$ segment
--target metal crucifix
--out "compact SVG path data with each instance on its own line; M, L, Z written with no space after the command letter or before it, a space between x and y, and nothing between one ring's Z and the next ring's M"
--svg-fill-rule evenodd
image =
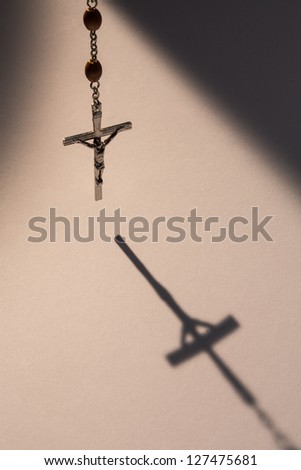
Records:
M105 167L104 162L104 155L106 146L113 140L119 132L131 129L133 124L131 122L127 122L101 129L102 107L101 103L92 105L93 131L67 137L63 139L64 146L80 143L90 148L94 148L94 160L95 200L101 200L102 198L103 172ZM101 139L106 136L110 136L104 140ZM90 143L91 139L94 143Z

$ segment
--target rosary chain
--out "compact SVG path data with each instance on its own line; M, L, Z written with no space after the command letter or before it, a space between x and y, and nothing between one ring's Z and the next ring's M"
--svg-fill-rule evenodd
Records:
M97 35L95 30L91 30L93 31L90 31L90 37L91 57L92 61L96 63L97 61L98 48L97 43ZM101 82L97 81L96 82L92 82L90 83L90 87L92 91L92 96L93 102L95 106L99 106L100 104L99 98L100 94L99 91L100 83ZM98 0L87 0L87 5L89 9L95 9L98 5Z
M93 62L96 62L97 60L98 49L97 44L97 35L95 31L91 31L90 33L91 43L91 58ZM95 106L99 106L100 103L99 98L100 94L99 91L100 83L98 80L97 82L93 82L90 84L90 88L91 88L93 92L92 95L93 102Z

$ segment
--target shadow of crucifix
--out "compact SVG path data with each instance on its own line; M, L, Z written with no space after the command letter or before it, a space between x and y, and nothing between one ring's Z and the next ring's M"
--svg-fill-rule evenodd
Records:
M235 318L229 315L216 325L190 317L181 307L174 298L163 285L159 283L129 247L123 238L118 234L114 240L120 248L150 284L158 295L167 305L181 322L182 326L181 343L180 348L168 354L166 357L171 366L177 366L192 358L203 351L208 354L224 377L226 378L243 401L253 409L261 423L270 431L279 448L284 449L296 449L285 434L279 430L269 416L259 405L255 397L216 352L213 350L213 346L236 330L240 326Z

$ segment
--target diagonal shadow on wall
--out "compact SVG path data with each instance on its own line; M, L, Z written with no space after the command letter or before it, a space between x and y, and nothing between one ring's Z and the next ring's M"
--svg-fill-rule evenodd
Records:
M155 0L148 2L133 0L126 2L122 0L110 0L110 5L133 18L158 46L175 60L180 67L184 67L191 77L217 99L235 119L272 150L281 166L300 187L301 173L301 63L300 57L301 47L301 4L299 0L292 0L288 3L276 0L230 0L226 1L216 0Z
M26 120L24 108L30 94L34 79L36 68L43 65L36 61L37 50L41 47L40 39L41 31L47 19L48 11L46 6L38 0L32 0L29 2L22 0L10 0L1 3L0 28L0 59L1 63L0 86L0 116L1 138L1 152L0 159L8 163L9 155L4 150L4 146L8 144L9 139L17 138L18 132L18 126L20 122ZM24 75L31 75L33 79L29 84L28 80L24 82Z
M261 423L269 430L277 445L281 449L292 450L296 448L289 439L274 423L268 414L262 409L253 393L249 390L217 353L213 350L213 346L238 328L239 326L236 320L231 316L226 317L223 321L216 325L197 319L192 318L187 314L163 285L159 283L129 247L121 236L117 235L114 240L124 253L149 283L161 299L165 303L181 322L182 326L182 332L181 345L179 349L167 355L168 362L173 366L177 366L192 358L196 355L202 352L207 353L222 374L246 405L250 406L255 413ZM200 326L203 330L202 332L198 331ZM192 341L186 338L191 337Z

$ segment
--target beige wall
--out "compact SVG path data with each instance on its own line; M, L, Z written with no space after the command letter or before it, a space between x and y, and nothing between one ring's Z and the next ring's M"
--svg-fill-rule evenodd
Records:
M100 43L101 58L104 69L101 90L105 126L132 119L134 129L117 137L107 151L104 202L93 202L93 158L90 151L81 146L62 147L62 137L91 128L90 91L81 70L88 57L88 35L81 22L84 2L64 0L31 1L31 15L25 18L16 49L14 77L7 81L6 120L1 162L2 286L0 361L1 376L0 425L0 445L2 449L255 449L300 446L300 233L301 229L300 194L277 166L273 157L230 118L226 110L180 68L130 20L107 2L102 5L103 21ZM161 238L159 243L129 244L152 274L175 298L188 315L215 324L231 314L241 326L213 348L256 400L256 406L248 406L205 351L175 369L166 362L165 355L179 346L181 326L177 318L115 244L98 240L89 244L69 243L28 243L28 220L34 216L47 216L50 206L66 217L80 216L83 224L104 206L109 214L119 207L127 217L186 216L195 206L203 217L219 215L224 222L236 215L248 217L252 206L258 206L262 215L275 215L269 227L275 241L212 244L207 238L201 245L188 239L178 244L168 244ZM285 435L277 443L276 432L281 432Z

